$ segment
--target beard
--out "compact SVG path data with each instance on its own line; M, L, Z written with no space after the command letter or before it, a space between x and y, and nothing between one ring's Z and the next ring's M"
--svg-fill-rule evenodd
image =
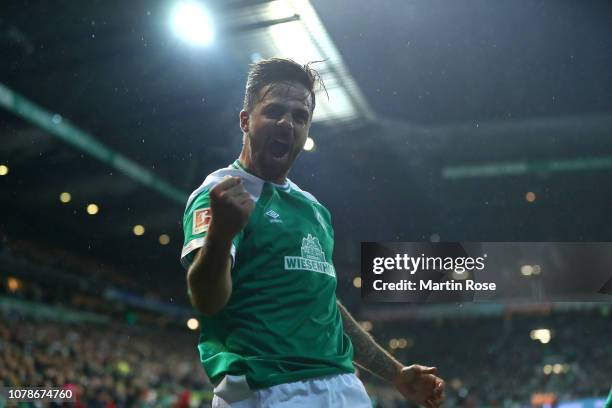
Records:
M294 140L289 141L272 138L262 139L248 137L247 142L249 145L251 166L253 171L263 179L277 182L285 178L302 149L296 145Z

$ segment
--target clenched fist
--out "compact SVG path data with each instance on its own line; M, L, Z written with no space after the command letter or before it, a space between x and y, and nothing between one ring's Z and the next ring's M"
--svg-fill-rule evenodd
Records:
M210 192L210 202L212 217L210 229L214 229L214 233L230 240L245 227L255 204L251 197L242 184L242 180L238 177L227 177L213 187Z
M441 406L445 399L444 392L445 384L443 380L436 376L438 370L434 367L428 367L414 364L408 367L404 367L399 374L394 380L394 384L400 393L407 399L427 408L437 408Z

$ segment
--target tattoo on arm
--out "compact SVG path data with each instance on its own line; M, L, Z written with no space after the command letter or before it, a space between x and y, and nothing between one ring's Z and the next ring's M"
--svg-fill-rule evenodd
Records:
M345 333L350 337L354 348L354 360L357 365L388 381L392 381L402 369L403 365L399 362L378 344L359 324L350 314L342 304L338 301L338 305L342 318Z

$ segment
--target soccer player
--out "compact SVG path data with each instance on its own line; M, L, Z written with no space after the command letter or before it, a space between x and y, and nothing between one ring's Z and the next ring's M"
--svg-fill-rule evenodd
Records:
M444 382L436 376L436 368L417 365L403 366L374 341L358 324L336 298L336 274L332 261L334 235L329 212L318 200L286 177L306 142L315 106L316 73L310 68L285 59L269 59L253 64L248 76L243 109L239 115L243 138L243 147L238 159L228 167L212 172L188 199L183 222L185 237L181 260L187 271L188 289L193 306L201 312L201 333L198 347L202 364L215 387L212 407L332 407L363 408L372 406L363 385L355 375L353 363L391 382L405 398L427 407L439 407L443 400Z

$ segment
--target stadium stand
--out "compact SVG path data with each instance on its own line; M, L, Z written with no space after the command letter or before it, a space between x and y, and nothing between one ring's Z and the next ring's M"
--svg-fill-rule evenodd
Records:
M127 285L120 272L109 274L102 287L98 276L78 273L90 264L68 254L59 258L71 261L61 262L31 242L15 242L5 236L0 251L0 268L11 273L0 278L0 378L4 387L43 386L61 386L74 389L78 396L77 407L209 407L213 389L198 361L196 333L185 328L185 321L192 311L161 302L159 295ZM469 317L441 316L437 318L387 319L373 322L372 334L403 362L426 362L436 366L448 382L448 407L501 407L544 406L582 399L604 398L610 387L612 366L612 307L607 304L582 304L569 308L554 307L527 309L494 316L483 314ZM360 372L376 408L409 407L396 392L368 373ZM546 342L529 335L538 329L548 330L551 336ZM109 287L120 294L129 289L132 295L108 297Z

